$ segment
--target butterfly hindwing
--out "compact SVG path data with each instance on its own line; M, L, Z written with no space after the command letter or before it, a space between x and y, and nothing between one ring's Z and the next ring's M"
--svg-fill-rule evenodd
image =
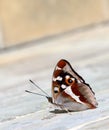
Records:
M53 73L52 84L52 96L54 103L65 106L66 107L72 109L78 109L79 107L80 111L82 109L93 108L97 106L97 104L96 100L94 96L94 93L88 84L86 84L84 79L78 74L74 70L68 61L61 59L57 64Z

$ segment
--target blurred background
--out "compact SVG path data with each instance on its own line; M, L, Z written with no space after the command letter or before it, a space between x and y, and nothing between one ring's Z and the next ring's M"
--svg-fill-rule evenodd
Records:
M51 79L54 68L59 59L64 58L70 61L76 70L90 83L94 86L95 92L99 90L99 92L97 96L100 101L101 99L100 94L102 91L99 86L100 85L99 81L107 83L108 74L109 44L109 0L30 0L0 0L0 102L0 121L2 122L0 128L3 129L7 129L10 125L11 129L13 126L12 122L16 117L20 117L25 115L29 113L33 113L40 110L45 108L47 102L42 98L39 99L38 97L25 93L25 88L36 92L36 88L29 84L29 79L33 80L46 91L50 94L51 84ZM5 124L5 121L9 121L10 119L10 124ZM102 77L104 76L101 74L105 72L106 76ZM22 124L19 125L22 127ZM107 92L109 91L107 88Z
M109 1L107 0L78 0L67 0L69 1L63 0L59 0L61 1L55 0L39 0L41 1L35 0L31 0L31 2L28 0L9 0L11 1L5 0L0 0L0 48L5 48L15 46L19 44L27 44L26 42L34 40L43 38L44 37L51 36L65 32L70 31L73 29L79 28L85 26L93 24L96 24L109 20Z
M19 50L19 48L24 48L29 45L29 46L33 46L33 44L37 45L41 43L45 40L59 37L60 36L67 36L63 34L66 34L77 33L81 31L85 31L86 30L95 28L99 26L106 25L108 24L109 16L109 1L107 0L76 0L67 0L69 1L64 0L60 1L56 0L39 0L41 1L35 0L31 0L31 2L28 0L10 0L10 2L7 0L0 0L0 54L5 53L10 50L13 51ZM5 57L1 57L0 64L6 63L8 62L22 57L23 55L20 56L20 51L19 54L15 57L11 57L5 60Z

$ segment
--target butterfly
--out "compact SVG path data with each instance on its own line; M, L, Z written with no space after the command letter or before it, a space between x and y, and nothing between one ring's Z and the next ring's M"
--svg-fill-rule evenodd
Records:
M51 89L52 95L51 97L43 90L39 87L31 80L29 81L41 90L45 95L44 95L37 93L31 92L27 90L25 91L27 92L36 94L42 96L44 96L49 100L47 101L54 105L58 107L62 110L71 111L80 111L89 109L93 109L97 107L98 105L97 100L96 102L95 94L89 84L87 84L83 78L75 71L67 60L61 59L57 64L54 70L52 78L52 87Z

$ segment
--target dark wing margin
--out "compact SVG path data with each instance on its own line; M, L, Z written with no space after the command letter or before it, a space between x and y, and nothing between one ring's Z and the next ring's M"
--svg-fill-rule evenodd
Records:
M63 67L63 70L71 74L72 75L78 80L82 83L83 83L88 87L89 87L93 94L96 94L94 92L88 83L86 83L84 79L76 72L68 61L64 59L61 59L58 63L63 61L64 62L67 64Z
M85 81L73 68L70 63L66 60L62 59L65 63L66 61L66 66L62 69L64 69L64 71L68 72L72 75L78 80L81 82L85 83Z

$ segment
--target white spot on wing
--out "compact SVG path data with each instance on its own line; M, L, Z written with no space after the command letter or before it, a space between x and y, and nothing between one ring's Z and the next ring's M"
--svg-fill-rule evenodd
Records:
M66 89L68 87L66 85L62 84L61 87L62 89Z
M53 81L56 81L56 78L53 77Z
M68 75L66 75L66 78L69 79L71 77Z
M83 83L83 80L78 80L77 79L78 83Z
M60 76L59 76L55 78L53 76L53 81L58 81L56 80L61 81L62 81L62 77Z
M54 91L59 91L59 88L58 87L54 87Z
M69 79L71 77L68 75L66 75L66 79ZM73 82L74 80L75 82L75 78L71 78Z
M72 91L70 86L68 87L64 90L66 94L67 93L69 95L78 102L84 104L84 103L80 101L79 97L75 95Z
M58 81L62 81L62 77L60 76L58 76L57 79Z
M78 83L82 83L80 82L82 81L78 80L77 79Z
M56 66L55 70L61 70L63 68L59 68L61 67Z

